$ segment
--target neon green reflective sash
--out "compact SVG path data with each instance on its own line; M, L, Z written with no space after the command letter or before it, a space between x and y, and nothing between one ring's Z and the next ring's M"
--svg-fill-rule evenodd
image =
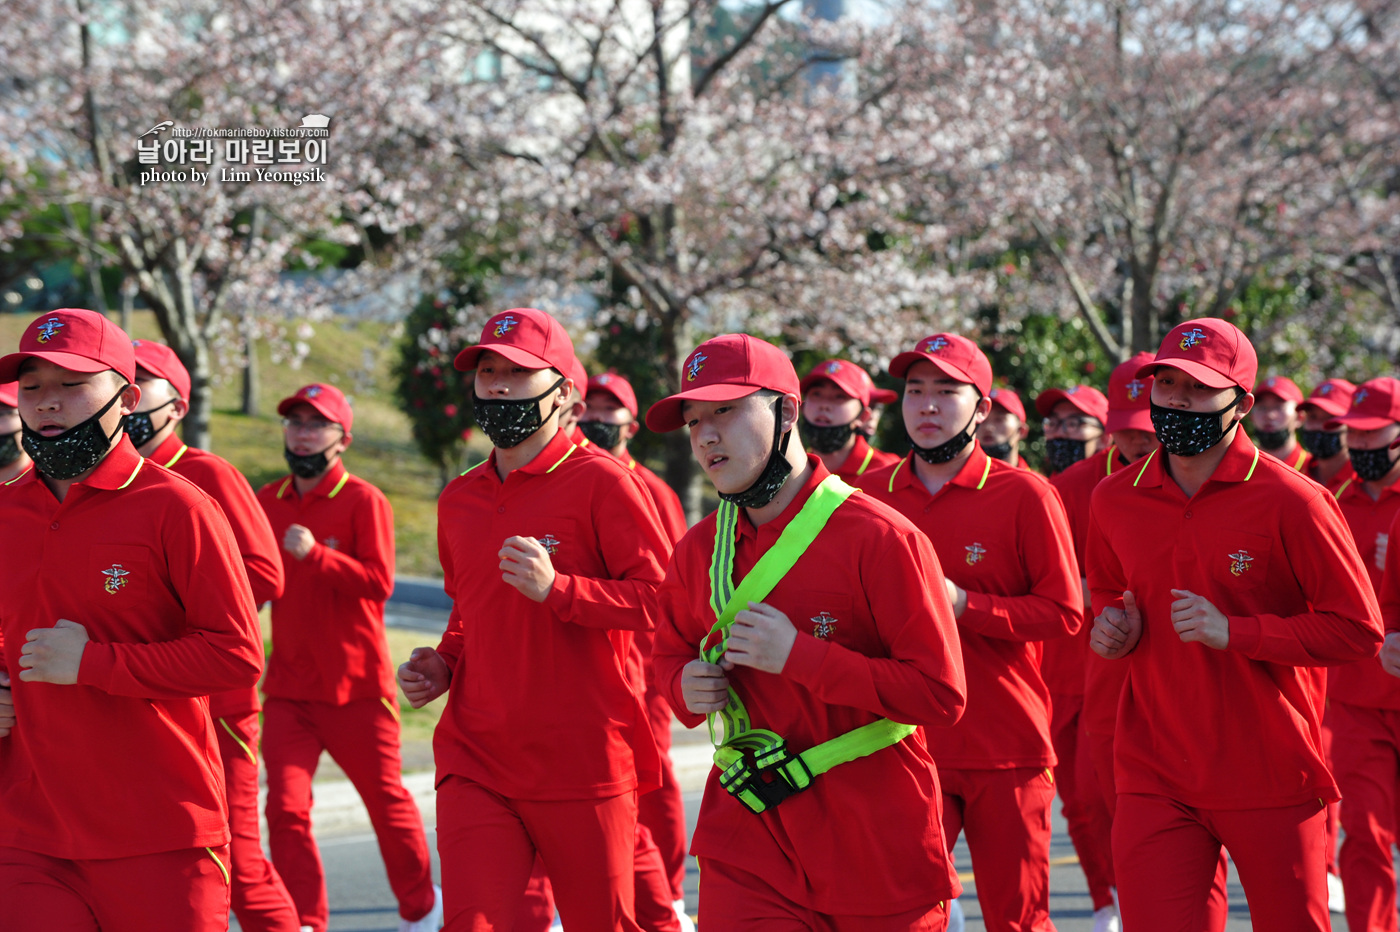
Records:
M706 717L722 786L754 812L763 812L810 785L813 779L834 767L889 747L913 733L917 727L881 719L798 754L793 754L782 737L771 731L753 728L751 719L738 693L729 686L727 707ZM833 512L857 490L831 475L820 483L804 506L736 588L733 582L733 565L738 524L738 507L725 501L719 507L711 566L711 607L718 618L701 644L700 659L717 665L727 647L729 630L737 613L753 601L762 601L791 569L823 529ZM715 718L721 722L720 736L716 737Z

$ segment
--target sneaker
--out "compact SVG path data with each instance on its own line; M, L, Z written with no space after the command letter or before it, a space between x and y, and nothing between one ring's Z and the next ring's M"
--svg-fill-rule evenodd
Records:
M1345 914L1345 893L1340 877L1329 872L1327 876L1328 898L1328 908L1330 913Z
M682 932L696 932L696 927L694 922L686 911L685 899L680 899L673 902L673 908L677 916Z
M948 905L948 922L946 928L947 932L964 932L965 926L965 920L963 912L957 899L952 899Z
M443 906L442 891L439 885L433 884L434 905L428 914L418 920L412 921L400 918L399 932L437 932L443 927Z
M1092 932L1121 932L1121 922L1116 908L1112 905L1107 905L1095 911L1093 915L1094 923Z
M301 925L300 928L300 932L314 932L314 928L309 925Z

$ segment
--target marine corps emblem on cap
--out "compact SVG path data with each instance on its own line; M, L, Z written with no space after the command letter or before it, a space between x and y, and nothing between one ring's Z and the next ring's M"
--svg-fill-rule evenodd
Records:
M55 318L50 318L38 324L35 328L40 332L36 342L43 344L48 342L54 337L58 330L66 326L60 321Z
M836 617L824 611L810 619L813 623L813 637L824 640L829 640L834 632L834 628L838 621Z
M924 347L924 352L932 353L937 352L949 346L949 342L942 336L930 338Z
M1329 383L1325 383L1317 388L1316 392L1320 395L1329 395L1335 386Z
M972 544L964 548L967 552L965 557L967 565L974 565L982 560L983 556L987 553L986 549L977 541Z
M111 568L102 571L102 574L108 577L104 584L104 590L110 594L116 594L119 590L127 585L130 572L122 568L121 564L114 564Z
M507 314L498 320L492 335L498 338L502 337L518 324L518 320L510 314Z
M1126 384L1129 399L1135 401L1140 397L1142 392L1145 387L1145 382L1135 378Z
M1369 395L1369 390L1362 386L1353 396L1352 407L1358 407Z
M557 555L561 542L549 534L547 534L536 539L551 557Z
M691 358L687 366L687 381L694 381L699 375L703 368L704 362L709 358L697 351Z
M322 393L322 389L319 386L313 385L303 389L302 395L307 398L316 398Z
M827 374L835 374L841 371L842 367L840 362L836 361L826 363L825 370Z
M1198 327L1183 333L1179 345L1182 350L1189 350L1201 344L1205 341L1207 335Z
M1256 558L1243 549L1238 551L1228 555L1232 562L1230 566L1230 572L1236 576L1240 576L1251 569L1250 565Z

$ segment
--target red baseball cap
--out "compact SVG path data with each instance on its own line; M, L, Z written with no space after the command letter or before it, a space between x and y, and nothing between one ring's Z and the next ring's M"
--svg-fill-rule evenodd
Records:
M17 408L17 381L0 384L0 405Z
M21 364L28 358L42 358L68 370L87 373L115 370L130 383L135 382L135 355L129 336L117 325L98 312L82 309L59 309L39 317L26 327L19 343L18 351L0 358L0 382L16 381Z
M551 368L570 378L575 355L572 341L562 325L549 314L533 308L516 308L493 315L484 326L479 344L463 349L454 360L455 369L466 371L475 370L482 352L495 351L518 365L536 369Z
M1139 368L1136 374L1139 378L1155 374L1157 367L1167 365L1180 369L1202 384L1219 389L1236 386L1247 392L1252 391L1257 374L1257 355L1247 337L1235 326L1219 318L1200 318L1179 323L1166 336L1153 360Z
M1282 400L1298 403L1303 402L1304 398L1302 391L1292 380L1285 376L1272 375L1261 380L1254 393L1256 396L1270 394Z
M301 388L293 395L283 399L278 404L277 411L279 415L286 416L296 405L304 403L309 405L328 420L340 424L347 434L351 432L353 420L353 412L348 401L338 388L321 383L314 383Z
M992 370L987 357L973 341L955 334L939 333L920 340L915 349L898 354L890 363L889 373L896 378L905 378L909 367L921 361L928 361L946 376L973 385L984 397L990 393L992 382Z
M173 386L180 398L188 400L190 396L191 380L187 370L173 349L162 343L146 340L133 340L132 345L135 353L136 365L155 376L166 380Z
M1096 419L1103 425L1106 420L1109 406L1107 398L1095 388L1083 384L1062 388L1052 388L1040 393L1036 398L1035 405L1037 412L1043 417L1048 417L1058 403L1067 401L1080 412Z
M1363 430L1375 430L1400 421L1400 380L1389 377L1378 377L1364 382L1355 389L1349 410L1326 423L1326 428L1331 429L1341 426Z
M830 359L816 365L801 381L800 388L803 395L820 381L829 381L848 396L858 400L865 406L891 403L898 400L898 393L885 389L876 388L868 372L862 367L843 359Z
M1111 433L1122 430L1133 429L1154 432L1150 414L1150 399L1153 376L1139 378L1137 374L1139 369L1153 361L1154 353L1142 351L1115 367L1110 376L1108 390L1108 413L1104 424L1106 432Z
M1026 423L1027 418L1024 406L1018 394L1014 389L1003 386L999 386L992 389L987 393L993 404L1001 407L1006 411L1017 416L1022 423Z
M715 401L739 399L764 388L801 397L800 383L790 360L780 348L745 334L725 334L704 342L689 355L681 369L682 391L656 402L646 411L646 424L652 431L665 432L677 429L685 424L681 408L686 400Z
M1320 383L1302 403L1299 407L1312 406L1333 417L1339 417L1350 408L1356 386L1348 380L1339 378L1331 378Z
M638 413L638 407L634 391L628 380L622 375L612 372L607 372L590 378L587 382L586 398L596 393L602 393L612 395L635 418Z

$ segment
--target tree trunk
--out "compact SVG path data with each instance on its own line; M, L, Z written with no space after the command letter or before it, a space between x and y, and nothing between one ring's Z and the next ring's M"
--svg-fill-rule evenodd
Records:
M1130 305L1124 309L1125 316L1131 314L1132 326L1132 352L1146 351L1155 352L1159 347L1161 336L1159 332L1160 322L1159 312L1151 293L1152 289L1150 284L1142 281L1135 275L1132 279L1132 291Z
M666 435L664 454L664 479L677 492L690 524L695 524L702 516L702 487L700 474L691 451L687 431L677 430ZM680 390L679 369L690 348L685 343L684 328L678 325L677 314L666 313L661 324L662 363L666 376L667 391L676 392Z
M210 450L212 402L211 362L209 348L202 340L194 344L194 353L188 358L181 353L181 360L185 365L191 377L191 391L189 401L189 411L183 422L183 439L186 444L204 450Z
M242 364L242 413L249 417L257 417L259 412L259 384L257 350L249 313L245 312L241 325L244 344L244 352Z
M121 300L120 325L123 331L129 335L131 334L133 309L135 293L124 283L121 290Z

